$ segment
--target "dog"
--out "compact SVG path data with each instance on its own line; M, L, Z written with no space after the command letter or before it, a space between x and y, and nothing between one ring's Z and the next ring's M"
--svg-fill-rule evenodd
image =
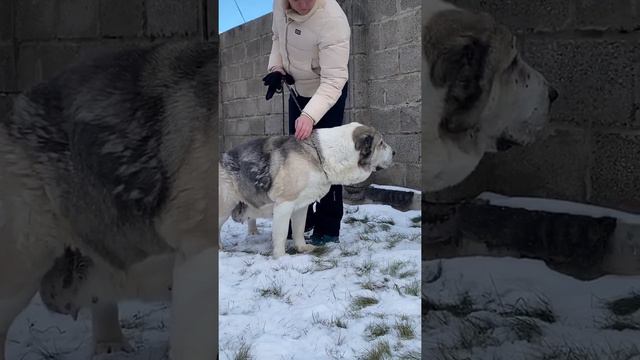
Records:
M272 256L276 259L285 255L285 245L289 222L291 219L292 235L297 252L310 252L315 246L305 243L304 228L307 206L325 196L332 184L347 185L359 183L367 179L375 171L392 166L394 152L375 128L354 122L338 127L314 130L308 139L299 142L292 136L278 136L251 140L222 154L219 166L219 227L232 215L236 219L264 217L272 213L273 221L272 237L273 247Z
M155 256L171 255L175 257L170 269L172 276L170 342L170 359L209 360L216 357L217 254L215 236L217 141L218 42L176 42L123 50L97 58L79 62L18 96L11 112L0 124L0 203L0 275L0 359L4 360L4 345L9 326L38 290L42 279L68 247L81 249L82 253L121 272L127 272Z
M97 258L92 258L84 254L78 249L68 248L55 261L53 266L42 278L39 291L43 303L49 311L69 316L76 320L82 308L91 308L92 320L94 353L132 352L134 350L123 334L119 322L118 302L127 300L168 302L171 298L172 282L172 266L175 260L175 254L154 256L140 263L134 265L126 272L122 272Z
M559 95L543 76L525 61L516 49L516 39L507 28L499 24L488 14L471 12L439 0L424 0L423 5L422 46L423 50L422 75L422 103L423 191L428 192L438 191L460 183L474 170L485 153L508 150L512 146L529 144L543 136L552 103Z

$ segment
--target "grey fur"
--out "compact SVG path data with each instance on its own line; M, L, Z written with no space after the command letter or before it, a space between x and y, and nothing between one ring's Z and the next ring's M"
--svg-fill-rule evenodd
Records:
M59 213L67 219L80 240L114 266L123 269L151 255L171 250L155 230L153 221L166 207L168 194L191 144L194 134L209 134L214 127L212 121L217 83L217 46L204 43L172 43L143 48L128 49L70 67L50 80L36 86L18 97L12 116L1 125L11 140L31 158L41 178L50 180L49 194Z
M317 138L313 135L305 141L299 141L291 136L280 136L254 139L234 147L222 155L220 166L227 170L234 178L242 195L251 206L258 208L272 202L267 195L272 185L273 178L286 158L292 153L301 155L308 159L311 165L321 169L322 154L317 149ZM235 207L236 216L240 216L242 208Z

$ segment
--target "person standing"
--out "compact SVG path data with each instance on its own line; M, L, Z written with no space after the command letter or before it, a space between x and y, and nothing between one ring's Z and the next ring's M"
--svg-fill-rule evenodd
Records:
M265 85L270 80L279 82L284 75L290 75L294 80L295 93L291 93L289 99L289 134L295 134L296 139L303 140L309 137L313 129L337 127L343 124L344 111L348 88L348 67L351 31L346 15L336 0L273 0L272 46L268 66L269 75L265 76ZM313 229L311 244L320 245L330 242L339 242L340 225L343 214L342 185L332 185L328 193L314 205L309 205L305 230Z

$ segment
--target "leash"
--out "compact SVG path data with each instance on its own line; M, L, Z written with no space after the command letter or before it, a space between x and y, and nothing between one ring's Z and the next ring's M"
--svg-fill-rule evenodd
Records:
M282 119L283 127L282 136L286 135L286 130L284 129L288 129L287 123L285 117L285 105L284 92L281 87L280 92L282 95ZM283 78L283 82L287 87L289 91L293 96L293 98L294 102L301 113L302 113L302 109L297 100L298 95L295 89L289 85Z

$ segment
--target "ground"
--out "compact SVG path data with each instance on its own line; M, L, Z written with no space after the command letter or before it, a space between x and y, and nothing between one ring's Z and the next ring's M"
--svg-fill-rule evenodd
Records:
M258 223L260 234L248 237L246 226L229 220L223 227L222 240L226 246L219 256L219 280L220 359L275 359L382 359L387 353L395 359L419 359L421 339L420 322L420 211L401 212L382 205L346 206L339 244L331 244L315 254L294 254L277 260L271 259L270 220L260 219ZM8 360L85 360L91 358L91 314L83 309L77 322L66 316L49 313L36 295L30 305L15 322L9 334ZM94 360L162 360L167 358L169 304L128 302L122 304L121 322L126 336L136 351L131 354L117 353L98 356Z
M297 254L274 260L267 255L271 250L270 221L259 220L260 235L247 237L246 226L231 222L225 223L223 241L229 250L220 254L220 339L221 359L382 359L384 353L396 359L420 359L420 240L420 211L401 212L384 205L364 205L360 206L346 206L339 244L332 244L315 254Z
M522 360L526 359L597 360L640 359L640 286L640 276L607 276L591 281L580 281L550 270L542 261L508 258L469 257L425 262L423 269L423 290L425 298L423 305L427 315L423 318L424 328L423 357L436 360ZM496 204L559 212L597 216L608 215L629 223L640 223L640 216L586 205L544 199L506 198L489 193L482 196Z

